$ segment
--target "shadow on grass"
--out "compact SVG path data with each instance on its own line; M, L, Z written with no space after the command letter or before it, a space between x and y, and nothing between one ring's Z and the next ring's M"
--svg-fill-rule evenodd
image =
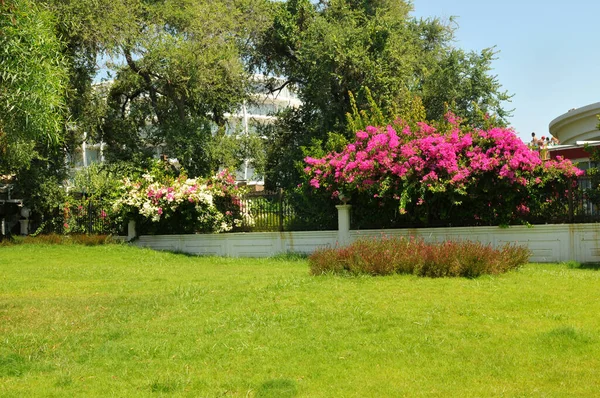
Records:
M0 355L0 378L7 376L10 377L18 377L22 376L29 371L30 366L29 362L25 357L15 354L11 354L7 355Z
M277 398L290 398L295 397L298 393L296 383L295 381L288 379L274 379L265 382L261 384L256 393L256 397L264 398L268 397Z
M574 269L593 270L598 271L600 270L600 263L596 262L581 263L574 261L570 261L566 263L566 264L569 268Z
M584 264L579 264L581 265L577 268L581 269L596 270L596 271L600 270L600 263L582 263Z
M173 255L180 256L195 258L200 257L214 257L214 255L197 253L188 253L183 251L175 250L160 250L161 252L168 253Z
M271 259L285 261L303 261L309 258L309 254L300 252L293 252L289 251L291 252L283 252L270 257Z
M283 252L266 258L274 260L287 261L303 261L309 258L309 254L304 253L300 252ZM194 258L201 257L227 258L234 258L227 256L221 256L213 254L194 253L190 253L178 250L161 250L161 252L167 253L175 255Z

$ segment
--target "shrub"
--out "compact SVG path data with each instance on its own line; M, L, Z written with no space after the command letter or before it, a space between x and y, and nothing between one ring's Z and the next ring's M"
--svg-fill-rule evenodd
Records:
M164 234L221 232L231 230L234 225L240 225L243 219L251 223L248 211L239 198L245 192L238 187L232 174L225 170L210 178L188 178L183 172L177 176L169 175L162 172L160 162L137 180L124 179L119 198L113 203L112 211L120 216L123 221L130 219L136 220L142 233L157 233Z
M527 248L508 244L498 249L478 242L466 241L447 241L440 243L426 243L421 238L385 238L378 239L361 239L346 247L322 249L318 250L308 258L312 274L335 273L386 275L397 273L431 277L475 277L485 274L499 274L516 268L528 262L530 252Z
M576 186L576 178L584 172L565 159L544 160L517 137L512 129L496 127L483 130L464 125L451 113L447 113L447 123L432 125L417 122L417 129L400 120L385 128L369 126L363 131L356 132L356 140L348 144L339 152L333 151L323 156L305 158L305 185L318 192L324 192L338 200L342 195L354 203L361 195L372 199L384 207L391 202L401 215L428 224L439 220L476 225L497 225L528 222L528 218L538 218L563 211L569 194Z

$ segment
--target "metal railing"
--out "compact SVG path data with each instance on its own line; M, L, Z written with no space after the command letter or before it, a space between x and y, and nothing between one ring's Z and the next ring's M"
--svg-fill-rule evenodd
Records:
M63 225L63 232L91 234L106 234L115 232L115 226L108 216L108 212L105 208L110 205L101 199L85 199L81 205L71 207L68 211L68 214L65 218Z
M245 194L230 210L236 212L240 209L245 216L235 215L242 220L240 224L234 226L232 232L277 232L290 231L333 230L337 229L337 213L334 202L330 198L325 199L282 190L253 192ZM552 211L524 220L532 224L589 223L600 222L600 192L594 197L591 190L593 181L590 176L579 177L577 187L561 197ZM479 225L465 219L419 221L410 219L398 212L397 205L382 207L360 202L352 203L352 229L362 229L468 226ZM103 234L119 232L122 226L115 225L114 221L109 219L105 207L109 205L108 201L92 198L83 198L78 205L70 205L67 213L57 214L53 230L58 233L70 233Z
M600 222L600 203L599 198L594 198L593 189L592 185L595 179L587 175L578 178L578 185L577 189L573 190L572 194L569 198L569 212L568 216L571 223L579 223Z
M248 217L242 217L242 224L234 227L232 232L300 231L305 230L333 230L337 228L337 214L333 204L327 208L321 208L310 205L310 198L300 198L297 194L285 192L281 189L277 191L266 191L252 192L245 195L240 199L242 212L248 213Z
M600 222L600 191L596 193L592 186L594 179L589 176L581 176L577 181L576 187L561 194L552 195L553 207L547 207L533 214L523 217L521 222L533 224L593 223ZM410 218L410 214L400 215L396 205L378 207L372 204L361 204L353 203L352 214L352 229L411 228L472 226L483 225L498 225L496 224L477 224L476 220L469 218L457 218L422 220Z

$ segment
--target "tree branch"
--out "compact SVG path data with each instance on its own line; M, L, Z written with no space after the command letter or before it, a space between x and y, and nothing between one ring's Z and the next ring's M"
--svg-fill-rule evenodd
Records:
M136 63L133 59L130 48L128 47L123 47L124 54L127 64L131 69L135 73L142 77L146 83L149 94L151 101L152 106L160 123L161 121L161 116L158 107L157 95L157 91L152 84L152 79L150 73L141 69Z

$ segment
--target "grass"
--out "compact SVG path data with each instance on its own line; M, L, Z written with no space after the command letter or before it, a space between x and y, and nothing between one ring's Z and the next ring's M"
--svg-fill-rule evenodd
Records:
M572 266L531 264L498 277L428 279L405 275L370 277L310 276L306 258L258 259L198 258L119 245L90 246L19 245L0 247L0 397L121 396L257 397L484 396L597 396L600 386L600 329L599 270Z

